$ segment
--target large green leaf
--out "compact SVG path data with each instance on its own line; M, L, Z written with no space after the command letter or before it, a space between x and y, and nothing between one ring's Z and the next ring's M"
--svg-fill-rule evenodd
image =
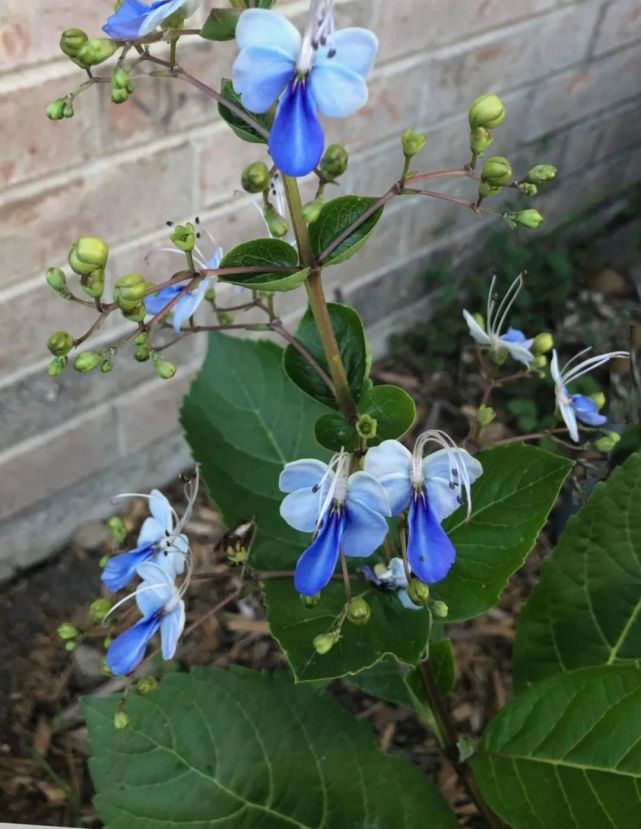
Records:
M360 317L353 308L335 303L328 303L327 307L353 397L357 401L363 392L371 366L371 356ZM336 400L331 390L300 352L291 346L286 347L284 364L289 377L304 391L312 397L328 406L336 408ZM323 348L319 332L309 307L296 329L296 336L329 376L330 372Z
M264 594L271 634L276 638L285 653L298 681L328 679L355 674L390 655L407 664L415 665L426 648L429 632L429 615L425 610L413 611L404 608L395 593L387 593L370 586L355 591L355 595L362 595L371 606L371 618L367 624L355 625L348 621L343 622L340 639L328 653L320 655L314 650L313 639L318 635L327 633L335 624L345 605L345 590L341 581L333 581L323 591L319 603L313 608L303 607L290 580L272 580L264 583Z
M298 254L293 246L281 240L268 238L262 238L242 243L228 252L220 262L219 268L256 268L255 272L219 277L222 280L251 289L269 291L289 291L298 287L308 275L310 269L296 270L298 263ZM292 273L279 274L269 270L274 268L293 269Z
M564 458L523 444L514 444L482 452L477 456L485 471L472 488L473 513L469 523L462 508L443 523L457 551L456 561L445 580L432 587L434 597L446 602L449 608L448 621L468 619L480 615L493 606L511 575L518 569L533 546L557 498L561 486L571 467L571 462Z
M544 565L540 580L520 616L515 647L515 682L519 688L548 675L581 667L641 660L641 455L635 454L615 470L607 482L598 485L584 508L570 520L554 552Z
M635 666L590 668L552 677L537 684L504 708L490 724L472 761L475 776L484 797L493 810L514 829L638 829L641 823L641 669Z
M242 340L218 333L210 334L207 358L183 403L181 421L195 460L201 464L202 474L210 495L220 509L228 528L255 516L258 526L251 561L256 567L268 569L292 568L301 551L309 544L309 537L291 530L280 517L279 508L283 495L278 488L278 478L285 462L304 457L325 458L327 454L313 438L313 424L324 408L300 391L286 376L282 367L282 350L272 343Z
M230 109L220 102L218 106L218 113L239 138L249 143L267 143L267 137L249 124L235 112ZM270 119L268 115L253 114L246 111L242 105L240 97L235 91L231 80L223 78L221 82L221 95L238 110L243 112L263 128L268 135L270 127Z
M369 727L346 713L326 694L308 688L294 687L286 676L202 668L187 674L169 674L155 692L143 697L132 695L127 700L128 728L117 732L112 722L118 703L116 698L84 700L93 753L89 766L97 793L94 804L107 829L300 829L363 829L394 826L400 829L456 829L457 822L444 801L420 771L405 760L384 755L375 747Z
M318 257L333 243L357 220L377 202L375 198L349 195L336 198L324 205L318 218L309 228L310 237L314 253ZM364 245L382 216L383 208L381 207L369 216L357 229L352 232L322 261L327 265L334 265L343 262L351 257Z

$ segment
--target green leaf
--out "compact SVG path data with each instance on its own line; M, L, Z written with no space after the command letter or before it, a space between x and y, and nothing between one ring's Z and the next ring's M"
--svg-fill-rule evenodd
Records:
M315 636L327 633L335 624L345 605L345 589L341 581L331 582L323 591L319 603L312 609L305 608L300 601L290 580L271 580L264 583L263 590L271 634L277 639L291 666L298 682L320 679L329 679L354 674L390 655L407 664L414 665L425 650L429 633L429 615L425 610L415 611L404 609L397 596L365 585L354 593L366 599L371 609L370 621L364 625L355 625L346 620L343 624L340 639L327 654L317 655L312 643Z
M457 822L442 797L418 769L403 759L387 756L376 748L370 727L347 714L325 692L294 686L286 675L248 672L196 667L190 674L167 675L158 689L147 696L130 695L127 700L128 728L117 732L113 724L118 698L83 700L93 752L89 767L97 793L94 804L107 829L215 829L337 829L382 826L404 829L456 829Z
M356 311L350 307L329 302L327 307L353 397L358 401L365 387L371 366L371 355L360 318ZM336 400L331 390L299 352L290 345L285 350L284 364L288 375L301 389L318 401L333 408L337 406ZM296 331L296 337L299 341L329 375L330 371L311 309L308 308Z
M548 675L592 665L613 664L641 660L641 484L641 455L635 454L615 470L607 482L597 485L586 505L569 522L553 554L544 564L539 582L520 615L515 646L515 684L519 689Z
M548 678L537 684L501 710L488 727L472 763L474 774L486 802L513 829L546 829L552 827L575 829L638 829L640 812L641 768L641 668L630 666L590 668Z
M317 420L314 429L316 439L320 445L334 452L338 452L343 448L349 452L356 451L359 445L359 436L356 428L348 423L338 412L323 415Z
M412 708L412 696L406 684L404 670L395 658L386 658L370 668L364 670L353 676L346 677L347 681L370 695L378 697L392 703Z
M200 36L206 39L214 41L226 41L234 39L236 34L236 28L241 11L237 9L212 9L200 32Z
M493 606L508 580L521 565L532 548L557 498L561 486L572 466L571 461L524 444L513 444L479 453L478 458L485 472L472 487L473 512L469 523L462 508L443 523L457 552L457 558L446 579L432 587L432 596L446 602L449 608L448 621L468 619L482 614Z
M252 289L272 291L289 291L298 287L308 276L309 268L283 275L268 271L275 268L298 268L298 254L293 246L281 240L268 238L263 238L242 243L228 252L221 261L219 268L256 267L255 273L250 273L219 277L221 280Z
M455 682L455 669L454 656L451 641L446 638L430 643L429 656L438 687L442 694L448 694L454 686Z
M327 458L326 454L313 439L311 426L323 408L306 396L289 381L282 368L282 350L270 342L248 341L213 332L210 336L207 358L183 403L181 421L195 460L201 464L202 475L210 495L221 511L226 525L231 527L254 516L258 525L251 560L253 565L262 569L291 568L302 551L309 543L309 536L295 532L280 518L279 509L283 496L278 487L278 477L286 462L305 457Z
M249 143L267 144L267 138L244 120L237 114L223 104L218 103L218 112L223 119L232 129L238 137ZM270 120L268 115L258 115L247 112L242 105L240 97L234 90L232 81L224 78L221 83L221 93L224 98L259 124L269 133L270 127Z
M314 254L318 257L356 221L377 202L377 198L357 196L342 196L325 204L318 219L308 227ZM326 265L336 265L352 257L366 242L383 214L382 206L337 246L326 259L320 260Z

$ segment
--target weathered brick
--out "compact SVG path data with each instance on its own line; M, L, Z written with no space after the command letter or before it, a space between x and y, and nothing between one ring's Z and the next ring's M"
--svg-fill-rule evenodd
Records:
M601 54L641 40L641 7L638 0L611 0L607 5L601 23L594 47L594 54Z
M571 173L581 169L587 169L591 164L599 162L626 149L641 143L641 120L638 116L640 103L639 98L631 103L611 110L584 123L577 124L569 131L568 140L561 168L564 174Z

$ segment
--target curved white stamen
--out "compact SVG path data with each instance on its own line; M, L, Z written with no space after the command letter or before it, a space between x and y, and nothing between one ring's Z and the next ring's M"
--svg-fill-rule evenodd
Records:
M347 492L347 481L349 470L350 455L341 448L341 452L333 457L328 464L328 468L318 485L321 494L330 475L332 476L332 481L322 502L319 511L317 526L318 528L326 513L334 501L338 501L341 505L345 500Z
M496 274L493 274L489 291L487 304L485 329L487 334L489 335L492 329L492 319L495 302L494 293L494 289L496 282Z
M500 304L495 316L495 321L493 325L493 332L496 337L500 337L500 333L504 326L508 315L523 285L523 279L520 273L507 290ZM496 320L498 316L498 323Z
M110 616L119 608L124 604L133 598L135 598L137 593L142 592L146 592L151 590L155 590L159 588L163 588L169 585L166 583L158 583L160 584L155 584L143 586L139 586L132 592L116 603L104 616L101 623L103 625Z
M333 10L334 0L312 0L308 24L304 34L297 64L298 73L307 74L312 68L315 54L320 46L324 45L327 38L335 29Z
M416 487L422 487L424 482L423 477L423 464L425 447L429 443L436 443L440 448L448 450L448 460L450 464L451 483L460 487L461 495L461 503L464 498L467 506L467 519L471 516L472 505L471 500L471 484L467 468L460 455L461 450L449 435L442 430L432 429L421 434L417 439L412 456L412 484Z
M622 351L616 351L591 357L575 366L569 372L567 363L561 372L561 379L565 385L574 381L581 376L594 370L610 360L617 358L628 358L630 353Z

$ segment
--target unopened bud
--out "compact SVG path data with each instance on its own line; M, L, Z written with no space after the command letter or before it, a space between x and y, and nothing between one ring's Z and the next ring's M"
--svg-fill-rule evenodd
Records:
M79 636L79 631L73 624L69 623L62 623L57 629L57 633L60 639L66 641L74 639Z
M305 222L310 224L318 220L324 204L324 200L320 196L304 205L302 213Z
M405 158L410 159L421 151L425 147L426 139L423 134L417 133L413 129L408 129L403 134L401 138L402 147Z
M494 187L498 187L506 185L510 183L513 175L511 166L508 160L501 156L492 156L485 161L481 175L482 182Z
M419 607L423 607L428 603L430 590L428 585L416 579L412 579L409 584L407 590L408 595L413 604Z
M501 187L499 186L490 185L489 183L481 181L479 185L479 197L485 198L499 194L501 191Z
M48 104L45 110L45 114L50 120L54 121L63 120L65 111L66 99L62 98L58 98Z
M346 149L338 144L332 144L326 149L319 166L325 178L331 180L344 174L347 170L349 157Z
M74 369L81 373L89 373L99 366L103 360L103 356L100 352L86 351L77 355L74 361Z
M75 56L75 60L80 64L86 67L97 65L104 62L113 55L118 48L118 43L106 38L97 38L87 40L78 50Z
M349 621L357 625L364 625L369 621L371 614L371 610L369 605L363 597L355 597L348 602L346 608L346 616Z
M128 310L122 310L121 312L124 317L130 321L135 322L142 322L147 315L147 311L145 306L142 302Z
M107 263L109 252L108 247L101 239L91 236L82 237L73 244L69 253L68 260L70 265L74 272L80 275L90 274L97 269L104 269Z
M468 112L470 128L484 127L488 129L492 129L500 125L503 121L505 117L505 109L503 103L499 97L492 93L487 93L476 98L472 103Z
M180 250L184 252L191 252L194 248L196 239L194 226L190 223L186 223L188 224L175 226L170 237L171 242Z
M105 274L103 268L98 268L90 273L82 275L80 279L80 284L82 289L85 293L93 298L100 298L104 292L105 282Z
M118 543L122 543L126 540L128 533L126 526L121 516L116 515L111 517L105 522L108 529Z
M223 311L221 312L217 312L217 320L220 325L230 325L234 323L235 317L234 313L228 312Z
M53 267L47 270L45 274L46 281L54 291L65 298L69 297L70 293L67 287L65 274L61 269Z
M588 396L595 404L597 411L601 411L605 406L607 401L606 396L602 391L593 393Z
M92 622L96 624L101 624L106 616L112 608L112 602L106 598L100 598L91 603L89 610L89 617Z
M75 112L73 104L71 100L67 99L64 106L63 111L63 118L71 118L74 116Z
M493 143L493 138L487 128L480 126L471 130L470 135L470 149L475 156L481 156L489 147Z
M612 451L620 441L620 435L612 431L607 431L602 437L595 441L593 443L594 448L601 452L607 453Z
M47 343L47 347L52 354L57 357L64 357L73 347L74 343L74 339L67 331L57 331L50 336Z
M123 711L117 711L114 716L114 726L116 730L123 730L127 728L129 724L129 720L127 714Z
M264 218L271 236L277 238L281 238L288 233L289 227L287 222L284 217L280 215L272 205L266 204L263 209Z
M449 612L449 608L445 602L438 600L433 603L432 608L432 612L434 616L439 619L443 619L447 617Z
M526 175L525 180L530 183L537 184L545 183L551 181L556 177L557 169L554 165L548 164L539 164L531 168Z
M331 650L339 639L340 635L338 631L333 631L329 633L318 635L313 639L313 646L315 651L320 655L325 655Z
M67 356L63 357L57 357L49 363L47 370L49 377L57 377L61 375L66 367L67 363Z
M244 190L249 193L261 193L269 187L270 181L269 169L265 163L259 161L248 165L243 171L241 177L241 183Z
M129 71L122 67L116 67L112 72L111 82L112 82L112 90L118 89L123 90L131 94L134 90Z
M113 354L111 354L105 358L101 364L100 369L101 373L105 374L106 373L110 373L113 369Z
M144 345L140 346L137 346L134 351L134 358L136 361L141 363L149 360L151 355L151 351L148 345Z
M538 189L536 185L528 182L520 182L518 185L518 189L525 195L529 197L534 197L538 193Z
M527 209L522 211L507 214L511 220L516 225L526 227L532 229L536 229L543 223L544 219L540 212L534 209Z
M111 99L112 103L116 104L120 104L124 103L128 100L130 92L126 89L118 88L111 88Z
M76 650L78 643L74 640L70 640L65 643L65 650L70 653Z
M320 592L312 596L300 595L299 594L299 598L303 606L308 609L312 609L319 603L321 596Z
M177 369L175 365L169 361L161 359L156 359L154 362L154 366L158 377L164 380L172 379L176 373Z
M356 425L356 430L360 437L368 440L376 437L377 431L377 420L367 414L359 415Z
M476 418L478 425L482 428L490 424L494 420L496 416L496 412L491 406L481 405L478 410Z
M71 58L75 58L81 48L88 40L87 34L82 30L75 28L64 30L60 38L60 48L64 54Z
M119 278L115 283L113 290L113 297L115 302L121 310L131 310L139 306L146 293L145 277L138 273L132 273Z
M532 370L540 372L544 372L547 366L547 358L544 354L539 354L534 356L534 358L531 362L529 367Z
M542 355L548 353L554 346L554 339L551 333L546 332L542 332L536 336L532 344L531 351L536 355Z
M157 680L153 677L149 676L145 676L138 680L135 686L135 691L139 694L144 696L152 692L156 688L158 684Z

